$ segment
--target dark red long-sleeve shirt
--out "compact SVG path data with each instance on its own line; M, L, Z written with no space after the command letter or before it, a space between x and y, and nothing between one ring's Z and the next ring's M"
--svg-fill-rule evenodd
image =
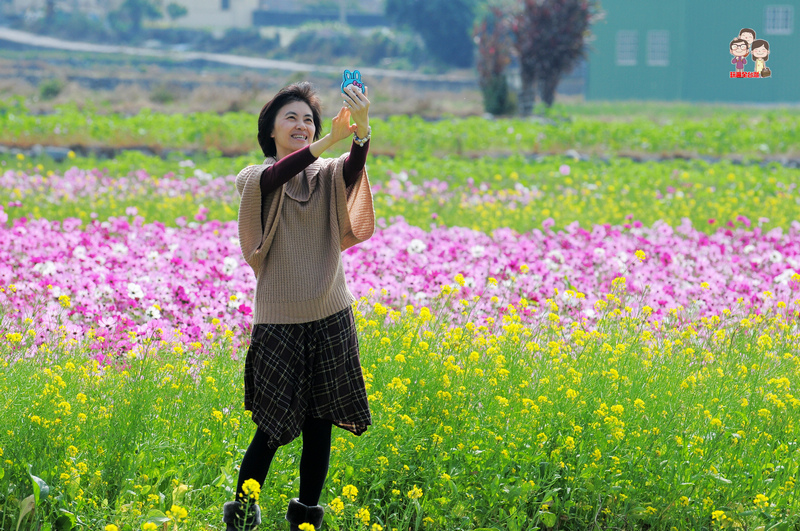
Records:
M266 204L266 197L303 170L317 159L310 153L310 146L305 147L282 158L262 172L260 184L262 199L262 204ZM357 180L359 175L365 166L369 143L369 140L363 147L353 142L348 156L345 161L343 170L346 187L352 186Z

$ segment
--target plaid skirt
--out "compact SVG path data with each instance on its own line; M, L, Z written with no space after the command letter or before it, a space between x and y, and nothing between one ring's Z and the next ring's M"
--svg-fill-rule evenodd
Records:
M272 448L287 444L300 435L306 417L326 419L356 435L362 434L372 422L359 355L358 341L352 308L349 307L333 315L313 322L297 324L258 324L253 328L251 340L245 363L245 409L252 411L252 418L260 430L267 433Z

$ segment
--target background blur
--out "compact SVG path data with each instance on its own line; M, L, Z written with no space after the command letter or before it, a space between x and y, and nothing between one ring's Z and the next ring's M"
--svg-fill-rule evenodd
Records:
M255 109L277 88L289 82L307 78L331 89L333 102L341 69L358 67L374 90L376 114L410 113L424 116L539 113L557 101L649 100L663 102L787 105L800 102L800 36L795 26L796 1L783 0L710 2L636 0L147 0L0 0L0 96L26 95L39 107L87 98L116 111L133 112L145 106L158 109L231 111ZM729 42L747 27L770 45L769 78L733 78ZM755 64L750 56L744 72L753 73Z

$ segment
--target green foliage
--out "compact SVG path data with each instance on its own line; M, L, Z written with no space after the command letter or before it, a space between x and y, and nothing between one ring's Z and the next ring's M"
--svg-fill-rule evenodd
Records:
M46 80L40 83L39 88L39 95L42 100L50 100L56 98L61 93L65 86L65 82L57 78L51 78L53 79Z
M386 0L386 16L396 24L406 26L418 32L425 42L428 52L446 64L457 67L470 67L473 63L474 46L471 35L478 0Z
M376 141L371 148L373 154L417 154L439 156L451 154L477 156L492 154L561 154L570 149L591 155L636 154L675 154L683 156L736 156L759 160L767 155L800 155L800 112L790 109L757 114L740 108L721 107L711 112L701 110L687 111L685 117L642 116L610 110L598 117L592 104L573 107L557 107L556 111L564 115L573 115L574 119L540 122L521 119L503 119L489 120L477 117L428 121L416 116L393 116L386 119L371 118ZM32 115L21 98L0 102L0 144L27 146L37 144L58 146L107 145L111 147L149 147L158 152L167 149L207 150L214 148L226 154L246 154L258 149L254 139L255 116L248 113L229 113L158 114L145 109L132 116L99 113L91 108L80 109L74 104L59 106L52 115ZM622 104L622 109L632 108L632 104ZM605 103L598 108L609 109Z
M142 23L145 19L154 20L162 18L163 16L160 5L156 0L124 0L120 7L109 16L109 21L114 28L121 33L130 34L135 34L141 31Z
M187 15L188 15L188 9L182 5L172 2L166 6L167 14L172 21L176 20Z
M155 103L166 104L173 102L179 97L179 92L175 86L167 83L160 83L151 90L150 96L150 100Z
M516 99L509 89L506 76L501 74L486 78L481 80L481 87L485 111L495 115L505 115L512 114L516 106Z

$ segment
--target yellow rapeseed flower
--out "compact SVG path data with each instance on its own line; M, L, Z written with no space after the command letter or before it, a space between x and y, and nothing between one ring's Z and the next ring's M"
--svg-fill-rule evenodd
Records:
M344 509L344 505L340 497L336 497L329 503L329 507L336 516L342 513Z
M769 498L766 496L762 494L758 494L755 498L754 500L754 504L761 509L766 509L769 505Z
M147 522L143 524L142 529L144 531L157 531L158 527L155 523L151 522Z
M260 490L260 484L256 480L251 478L244 481L242 488L244 494L251 499L257 502L259 500Z
M408 498L413 500L421 498L423 496L423 492L419 487L415 485L407 494Z
M298 528L301 531L315 531L315 529L316 529L314 525L309 523L301 523Z
M347 498L354 502L358 494L358 489L354 486L349 484L342 488L342 496Z
M364 525L368 525L370 520L370 515L369 510L365 507L363 507L358 510L356 517L357 519L361 520Z

